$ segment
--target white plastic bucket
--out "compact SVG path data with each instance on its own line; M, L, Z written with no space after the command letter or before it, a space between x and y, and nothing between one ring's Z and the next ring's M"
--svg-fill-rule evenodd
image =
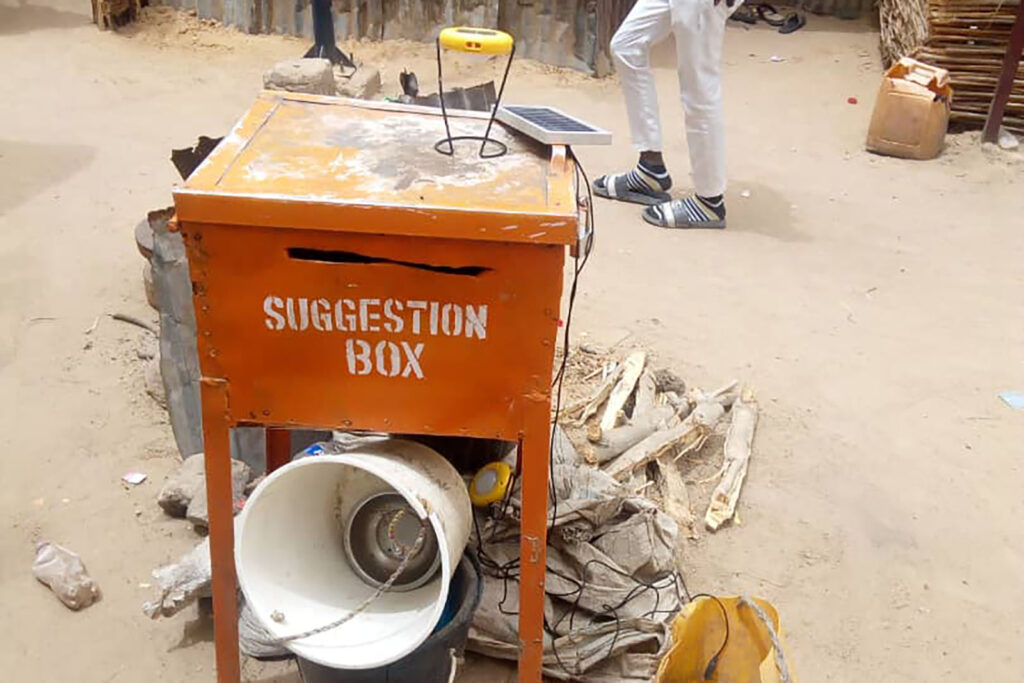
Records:
M268 632L280 638L322 627L348 614L376 591L351 566L344 547L343 528L352 510L372 495L388 491L398 492L421 519L427 519L439 544L441 571L423 586L403 592L387 591L362 612L338 628L285 643L286 647L305 659L336 669L365 669L385 666L409 654L428 638L441 616L449 591L450 581L470 535L471 505L466 486L455 468L434 450L414 442L394 439L368 444L345 454L304 457L280 468L262 482L249 499L238 521L235 555L239 584L251 609Z

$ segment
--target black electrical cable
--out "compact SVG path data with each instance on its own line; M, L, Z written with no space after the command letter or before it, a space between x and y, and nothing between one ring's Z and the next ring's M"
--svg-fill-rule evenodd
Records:
M619 610L648 591L654 591L654 607L642 615L643 618L651 618L658 614L674 614L683 603L679 588L681 583L685 594L685 583L676 571L661 579L651 582L647 582L637 578L602 560L594 559L584 564L582 582L547 568L549 572L577 585L577 589L561 595L548 593L554 597L567 598L575 594L572 606L553 626L545 625L552 637L552 651L555 656L556 661L566 674L574 676L580 673L571 671L564 665L558 650L556 641L558 637L557 627L568 617L570 634L574 631L574 619L580 608L580 602L588 583L589 568L593 565L598 565L622 577L634 581L637 585L628 592L626 596L615 605L602 605L602 611L595 613L595 619L609 617L615 622L615 629L609 649L609 656L613 655L622 627ZM659 610L663 591L674 587L677 601L675 607Z
M730 628L727 610L722 602L718 597L704 593L694 594L693 599L701 597L705 597L713 600L721 610L725 629L723 641L717 652L708 662L703 673L703 681L710 681L716 670L721 656L725 649L728 643L730 635Z
M586 190L586 207L584 237L583 243L578 242L574 251L573 279L570 288L566 317L564 325L561 362L552 385L556 390L555 408L549 444L549 495L552 507L551 526L553 528L557 519L558 498L555 484L553 452L561 410L563 386L569 356L571 324L578 287L579 277L587 263L594 243L594 210L592 190L586 173L580 161L572 148L568 146L567 155L574 161L577 204L582 201L581 185Z

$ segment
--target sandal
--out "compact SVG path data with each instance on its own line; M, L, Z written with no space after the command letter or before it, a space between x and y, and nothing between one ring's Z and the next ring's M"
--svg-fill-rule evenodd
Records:
M648 207L642 211L642 218L650 224L659 227L677 229L723 229L727 226L724 213L719 217L701 198L694 196L684 198Z
M672 196L667 192L657 192L652 189L643 191L639 191L631 187L628 181L628 173L603 175L592 183L594 193L603 198L651 206L669 201Z
M784 16L772 5L768 3L761 3L756 6L756 12L758 17L763 21L773 27L779 28L784 25L788 17Z
M806 25L806 17L801 13L793 12L783 15L770 3L763 3L756 6L757 15L766 23L773 27L778 28L779 34L789 34L794 32Z
M778 32L781 34L789 34L798 30L806 25L806 18L804 14L800 13L792 13L786 17L784 24L780 27Z
M730 17L731 20L751 25L756 25L758 18L754 8L743 5L736 9Z

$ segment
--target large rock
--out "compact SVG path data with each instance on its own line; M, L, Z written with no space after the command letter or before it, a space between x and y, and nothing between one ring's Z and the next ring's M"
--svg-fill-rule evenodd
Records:
M335 84L334 75L331 63L327 59L304 58L283 61L276 64L264 74L263 82L266 89L302 93L330 95L335 94Z
M187 519L197 526L206 528L208 524L204 454L196 454L186 459L175 473L168 478L158 496L158 503L169 516ZM246 486L252 478L252 470L243 462L233 459L231 463L233 499L237 501L243 498Z
M341 96L362 99L370 99L380 93L382 86L381 78L379 69L368 65L360 65L351 75L340 75L336 78L337 94Z

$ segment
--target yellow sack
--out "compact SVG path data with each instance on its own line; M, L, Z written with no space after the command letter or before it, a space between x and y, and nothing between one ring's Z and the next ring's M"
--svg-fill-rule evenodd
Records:
M744 597L701 597L686 605L672 624L673 644L660 663L655 682L660 683L797 683L787 660L784 637L775 608L768 601Z

